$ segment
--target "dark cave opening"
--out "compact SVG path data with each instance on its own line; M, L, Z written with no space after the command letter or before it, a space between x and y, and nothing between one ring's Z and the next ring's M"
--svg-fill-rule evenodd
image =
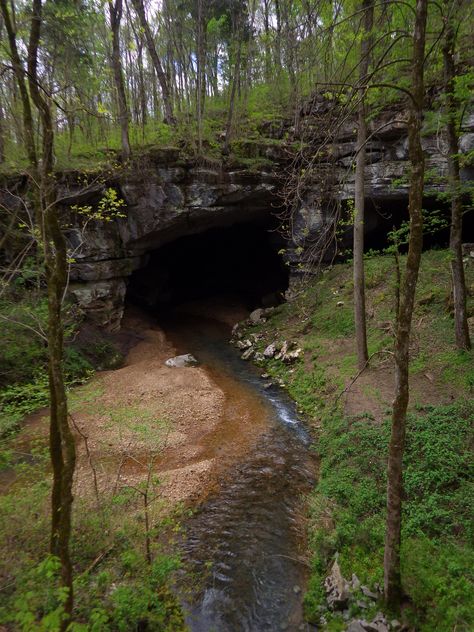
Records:
M219 228L213 228L201 233L181 237L146 254L145 265L133 273L129 282L127 294L128 301L146 308L159 311L190 301L225 295L238 296L247 309L278 304L283 300L283 294L288 286L288 270L278 252L284 243L274 224L268 221L238 224Z
M365 251L382 251L390 245L388 235L394 229L398 229L405 222L409 222L408 197L380 200L366 199L365 224ZM425 222L424 229L423 249L428 250L434 248L445 248L449 246L451 211L449 203L436 197L424 197L423 206L426 218L432 218ZM474 214L471 209L467 208L463 220L463 241L471 241L474 229ZM352 248L352 226L344 232L342 239L343 248ZM404 253L407 248L406 244L402 244L399 249Z

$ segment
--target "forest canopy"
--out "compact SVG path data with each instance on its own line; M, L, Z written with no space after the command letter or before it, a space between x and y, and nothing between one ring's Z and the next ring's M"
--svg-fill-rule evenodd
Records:
M229 151L232 139L268 135L265 125L287 116L296 127L314 93L323 94L343 104L353 100L359 78L360 42L363 35L362 13L359 1L293 0L167 0L159 1L136 0L60 0L44 3L42 33L38 56L40 89L51 98L56 136L56 157L60 166L73 159L105 157L109 150L121 149L128 158L132 147L149 144L180 146L192 154L218 156ZM415 2L382 2L375 3L370 52L371 62L367 100L379 109L394 101L406 100L410 81L411 47ZM22 139L22 106L15 80L4 18L0 26L0 60L2 77L0 95L0 161L9 168L26 164ZM433 102L442 72L442 30L447 19L457 3L429 4L425 82ZM456 91L466 100L473 77L469 44L471 6L465 2L462 19L455 20L458 45ZM15 34L20 62L26 63L32 3L19 0L10 4L12 29Z

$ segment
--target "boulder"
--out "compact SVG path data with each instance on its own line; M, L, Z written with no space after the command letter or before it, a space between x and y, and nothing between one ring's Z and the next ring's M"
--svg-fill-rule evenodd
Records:
M325 580L324 585L326 592L326 597L329 608L333 610L343 610L347 606L350 596L349 585L342 575L338 562L335 559L330 573Z
M238 340L236 343L237 348L242 349L240 350L245 350L251 347L252 346L252 342L248 339L243 339L245 340Z
M241 338L242 336L242 332L240 332L240 323L236 323L233 327L232 329L231 336L232 339L237 338Z
M241 356L242 359L244 360L248 360L254 355L254 351L253 347L249 347Z
M373 600L377 600L379 597L379 595L377 593L373 592L366 586L363 585L360 587L363 594L367 597Z
M370 623L364 620L360 620L358 621L362 626L366 632L389 632L390 628L388 623L386 619L380 611L374 618Z
M289 345L288 341L284 341L281 347L279 352L275 355L275 359L280 360L278 359L282 359L286 354L288 350L289 346Z
M255 325L265 321L263 319L263 314L264 310L262 308L258 308L251 312L249 316L251 323Z
M198 364L197 359L191 354L182 354L166 360L165 365L171 368L180 368L194 366Z
M263 354L265 358L269 359L274 357L277 351L277 343L273 342L265 348Z
M302 356L303 350L295 345L297 344L293 342L284 341L281 347L279 352L274 355L275 359L280 360L286 363L290 363L293 362Z
M377 631L378 632L389 632L390 628L389 624L382 612L378 612L374 618L372 622L372 625L376 627Z
M474 258L474 243L463 243L462 246L462 251L463 257L465 257Z
M303 351L300 347L295 349L287 352L282 358L285 363L290 363L295 361L301 357L303 353Z
M360 589L361 583L359 579L356 574L352 574L351 583L351 589L354 591L356 591Z

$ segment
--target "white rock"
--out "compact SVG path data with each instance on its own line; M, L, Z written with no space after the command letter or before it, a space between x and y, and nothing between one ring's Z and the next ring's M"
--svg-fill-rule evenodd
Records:
M191 366L198 364L197 359L191 354L182 354L184 355L179 355L172 358L166 360L165 365L171 368L181 368Z
M279 352L275 355L275 359L282 359L286 354L288 350L289 345L287 341L284 341Z
M244 360L249 360L252 356L254 353L254 349L251 347L250 346L241 356L241 358Z
M277 349L276 343L274 342L273 342L265 348L263 354L265 358L272 358L275 356Z
M245 340L241 340L237 341L236 345L239 349L244 350L249 348L252 346L252 342L248 339L243 339Z
M302 348L298 348L296 349L288 352L282 357L283 361L289 363L294 361L298 359L302 356L303 352Z

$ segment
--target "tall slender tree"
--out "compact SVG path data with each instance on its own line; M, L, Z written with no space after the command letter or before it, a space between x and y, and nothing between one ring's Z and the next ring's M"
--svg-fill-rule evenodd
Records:
M458 349L471 349L471 344L467 319L466 298L466 288L462 250L462 224L463 208L460 173L459 156L459 136L458 129L459 105L456 98L455 89L456 67L455 63L456 45L456 35L455 22L459 17L459 11L462 5L462 0L444 0L444 14L445 24L443 48L444 76L444 89L447 139L448 149L447 163L451 204L451 223L450 240L452 283L454 303L455 338Z
M175 120L169 83L163 68L161 60L157 52L151 29L146 17L143 0L132 0L135 10L137 14L144 33L150 57L154 67L161 90L165 114L165 121L169 124L175 124Z
M19 53L17 43L15 21L10 13L7 0L0 0L0 6L8 38L11 61L21 99L23 118L23 136L24 144L29 161L32 166L36 167L37 161L32 110L27 88L27 83L25 79L25 71Z
M240 12L236 12L235 17L235 31L237 35L237 51L235 57L235 62L233 71L232 82L226 127L225 138L223 150L223 155L228 155L230 151L230 146L236 99L237 89L240 81L242 50L243 26L244 17Z
M409 398L409 350L411 327L415 296L423 242L423 219L422 206L424 182L424 157L421 142L421 133L423 114L425 45L428 0L417 0L415 8L409 118L408 125L409 154L411 165L409 196L410 231L406 266L400 289L400 300L397 318L396 337L394 350L395 362L395 396L393 405L387 476L387 511L384 562L384 588L385 598L389 606L397 608L402 597L400 557L403 482L403 456L405 444L407 410Z
M197 16L196 20L197 40L197 53L196 60L197 66L196 71L197 75L196 88L197 117L198 121L198 152L202 155L203 127L203 121L206 90L206 24L204 0L197 0Z
M366 321L365 281L364 264L364 259L365 175L367 130L366 96L370 55L371 37L374 12L373 0L362 0L361 6L362 16L362 29L360 51L358 110L357 149L355 179L355 198L353 248L354 307L357 356L359 369L365 368L368 358Z
M65 615L61 624L61 630L65 630L70 622L73 606L73 589L72 566L69 549L71 529L72 488L75 465L75 442L68 421L68 411L63 369L63 335L62 306L67 283L67 251L65 239L59 221L56 202L57 197L54 175L54 124L47 90L41 84L38 73L38 54L43 16L42 11L42 0L32 0L31 25L27 50L27 68L26 73L19 56L8 5L5 0L1 0L2 13L8 26L10 51L14 64L15 73L23 104L27 111L24 141L30 160L30 186L33 193L32 198L35 208L36 228L40 237L38 242L42 245L45 265L48 302L48 334L50 421L50 451L53 474L50 552L59 558L61 565L61 581L67 592L64 607ZM32 150L31 142L34 138L34 129L29 127L33 120L30 97L39 117L41 134L40 161ZM25 73L27 77L29 92L26 88Z
M126 161L130 159L131 151L129 137L129 114L124 83L121 57L120 36L120 27L123 11L123 5L122 0L116 0L108 2L112 37L112 63L115 85L117 93L117 98L119 117L121 132L121 140L123 159Z

